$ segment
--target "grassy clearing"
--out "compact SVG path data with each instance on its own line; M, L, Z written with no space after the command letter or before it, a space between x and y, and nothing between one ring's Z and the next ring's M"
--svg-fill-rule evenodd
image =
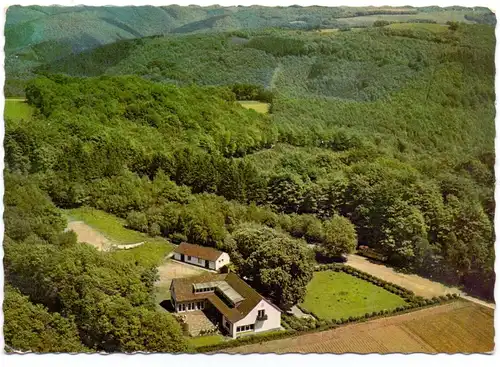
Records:
M428 31L434 33L440 33L444 32L448 30L448 26L447 25L428 23L396 23L386 26L389 28L401 30L411 29L414 30L419 30Z
M85 222L88 225L99 231L111 240L119 244L129 244L149 240L148 236L139 232L125 228L125 221L122 219L102 211L96 209L85 207L74 209L64 211L70 220L76 220Z
M202 336L191 338L188 339L188 342L194 347L200 347L208 345L212 345L222 343L226 340L225 339L222 335L217 334L215 335L210 335Z
M143 263L145 264L158 266L163 262L166 255L173 250L173 245L167 241L161 238L152 238L142 233L125 228L124 220L102 211L86 207L74 209L64 211L67 217L71 220L78 220L84 222L98 231L117 244L127 244L141 242L146 242L142 245L131 249L114 251L113 256L121 257L130 261Z
M242 106L243 107L247 109L252 109L260 113L268 113L269 111L270 104L261 102L259 101L239 101L239 102Z
M13 120L29 119L32 115L33 111L32 107L26 103L24 99L5 99L5 107L4 114L5 118L9 118Z
M400 297L370 283L342 272L325 271L323 272L316 272L312 280L308 285L305 299L301 306L307 310L312 312L322 319L334 319L347 318L350 316L357 316L372 312L386 309L389 310L405 304L405 301Z
M164 260L166 255L172 251L173 247L171 244L166 241L156 241L154 242L147 242L143 245L131 249L123 250L117 250L113 252L113 256L115 256L127 260L131 262L136 262L147 265L152 266L159 266Z

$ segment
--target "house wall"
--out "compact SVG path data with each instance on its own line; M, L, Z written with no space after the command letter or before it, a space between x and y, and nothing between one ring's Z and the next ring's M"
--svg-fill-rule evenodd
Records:
M238 322L234 323L232 333L233 337L241 335L247 335L253 333L257 333L272 330L280 329L281 325L281 312L279 311L268 302L266 300L262 300L247 316ZM251 325L249 324L254 324L254 330L247 331L243 332L237 332L237 327L240 326ZM267 320L261 321L257 321L258 311L263 309L268 317Z
M181 313L185 312L189 312L199 310L203 310L206 306L206 300L196 300L198 301L179 302L175 302L175 311Z
M219 270L222 267L230 263L230 258L228 254L224 252L223 252L219 258L216 261L214 265L215 266L215 270Z
M206 262L208 261L209 263L209 268L213 270L216 270L216 263L212 261L201 259L197 257L192 256L184 255L184 262L201 267L206 268ZM174 253L174 259L181 261L181 254L177 253Z
M230 335L233 335L233 324L228 320L227 319L223 314L222 317L222 327L229 332Z

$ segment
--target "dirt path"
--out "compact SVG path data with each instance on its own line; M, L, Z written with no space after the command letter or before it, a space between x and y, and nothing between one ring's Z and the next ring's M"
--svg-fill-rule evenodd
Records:
M67 229L72 230L77 234L77 241L87 243L95 247L101 251L107 251L111 249L112 245L111 241L102 234L82 221L70 221L68 224Z
M144 244L146 242L141 242L130 244L116 244L104 235L89 225L82 221L69 221L68 223L67 230L73 230L77 235L77 241L85 243L92 245L101 251L108 251L113 249L117 249L124 250L134 248Z
M292 311L293 315L299 318L314 318L312 315L304 313L302 310L300 310L296 305L291 308L291 313Z
M450 293L457 293L467 300L477 303L490 308L494 309L495 305L483 301L469 296L456 287L448 287L442 284L419 276L414 274L406 274L400 273L389 267L380 264L374 263L363 257L358 255L349 255L348 260L346 264L355 268L373 275L384 280L401 286L412 291L417 295L428 298L443 295Z

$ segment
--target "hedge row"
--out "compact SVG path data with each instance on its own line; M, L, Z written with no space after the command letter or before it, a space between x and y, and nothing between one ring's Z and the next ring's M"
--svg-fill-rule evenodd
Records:
M261 335L255 334L255 335L238 338L227 342L210 345L203 346L196 348L196 353L205 353L215 351L222 349L237 347L239 346L275 340L289 337L297 335L297 332L292 330L288 330L279 332Z
M459 298L459 294L449 294L446 296L433 297L432 299L422 299L418 301L398 307L392 310L385 310L377 311L358 316L333 320L304 319L282 314L282 326L287 330L283 332L278 332L269 334L259 335L258 334L251 336L232 340L228 342L198 347L196 353L206 353L223 349L264 342L321 331L335 328L341 325L368 320L379 317L393 316L397 314L404 313L420 308L432 305L442 304L448 302L453 299Z

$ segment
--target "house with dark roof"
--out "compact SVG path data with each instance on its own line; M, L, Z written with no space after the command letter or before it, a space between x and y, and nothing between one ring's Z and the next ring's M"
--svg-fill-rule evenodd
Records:
M179 313L200 310L211 315L225 332L234 338L243 335L281 329L281 310L263 297L234 273L218 274L208 273L197 277L173 279L170 287L172 304L175 311Z
M179 245L174 251L174 259L194 265L213 270L218 270L225 265L229 264L230 258L228 254L213 248L186 243L184 242Z

